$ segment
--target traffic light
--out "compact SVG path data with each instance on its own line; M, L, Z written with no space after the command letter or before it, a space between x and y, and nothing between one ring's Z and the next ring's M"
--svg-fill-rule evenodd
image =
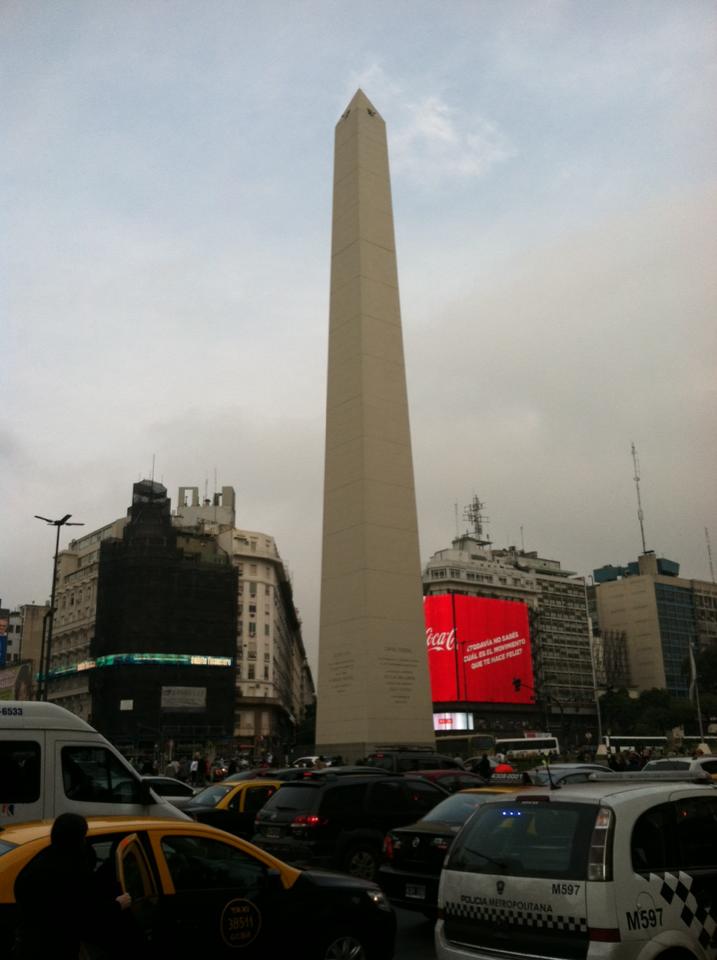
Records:
M522 680L519 678L514 678L512 682L514 687L515 692L520 692L522 684Z

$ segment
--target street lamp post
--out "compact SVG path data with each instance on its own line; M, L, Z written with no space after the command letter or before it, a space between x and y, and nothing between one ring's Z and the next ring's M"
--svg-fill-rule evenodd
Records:
M47 702L48 696L48 676L51 658L55 605L57 570L60 530L64 526L80 526L85 524L70 521L71 513L57 520L52 520L43 516L35 515L36 519L42 520L48 524L56 527L56 542L54 555L50 607L47 623L46 637L44 630L40 659L40 669L41 681L38 685L38 698Z
M556 697L545 691L541 692L537 691L531 686L527 684L520 678L514 678L512 682L517 693L523 687L533 692L539 699L544 697L546 702L553 702L558 706L560 713L560 738L563 742L565 732L564 711L564 707L561 701Z

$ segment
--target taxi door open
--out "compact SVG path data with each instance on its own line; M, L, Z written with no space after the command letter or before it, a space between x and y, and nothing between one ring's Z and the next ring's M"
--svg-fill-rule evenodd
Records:
M132 897L131 909L133 918L146 941L152 939L152 932L158 899L158 891L149 866L147 858L136 833L125 837L120 841L115 854L116 875L123 891Z

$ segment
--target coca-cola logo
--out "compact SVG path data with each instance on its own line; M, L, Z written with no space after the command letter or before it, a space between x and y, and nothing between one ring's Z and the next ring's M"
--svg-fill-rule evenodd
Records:
M426 641L429 652L438 651L452 651L455 647L455 629L438 633L434 632L430 626L426 630Z

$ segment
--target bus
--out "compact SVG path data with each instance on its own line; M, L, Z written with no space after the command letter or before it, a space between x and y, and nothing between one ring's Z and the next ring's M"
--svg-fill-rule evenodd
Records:
M603 751L598 751L612 755L621 752L631 752L642 753L644 749L658 750L665 753L668 745L668 740L667 736L620 735L616 736L608 735L602 738Z
M484 755L494 755L501 754L507 758L526 759L552 754L560 754L559 739L548 733L538 733L515 737L505 737L493 734L479 734L465 733L463 734L451 734L436 737L436 750L442 754L458 755L468 758Z
M713 734L705 734L704 737L690 735L675 739L675 746L679 749L681 748L685 754L692 755L697 748L704 744L707 746L713 755L717 755L717 735Z
M559 739L549 734L540 734L535 736L527 736L516 738L495 738L494 751L496 755L503 755L508 760L518 760L544 756L560 755Z

